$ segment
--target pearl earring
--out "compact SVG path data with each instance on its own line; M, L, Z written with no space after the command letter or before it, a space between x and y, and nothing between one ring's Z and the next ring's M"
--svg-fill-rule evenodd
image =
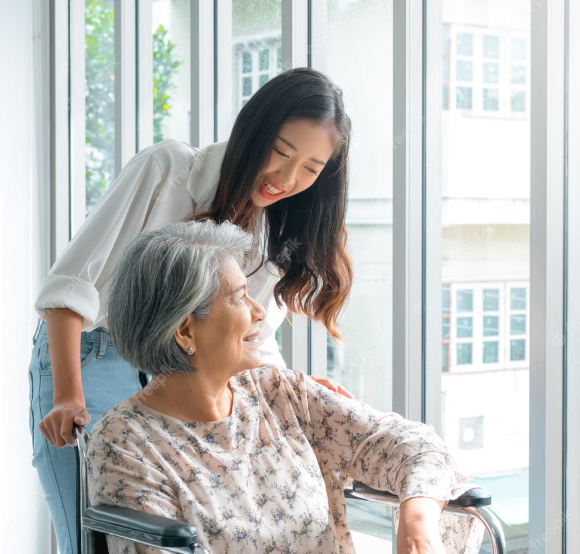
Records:
M192 347L189 347L187 351L188 355L192 355L194 351Z

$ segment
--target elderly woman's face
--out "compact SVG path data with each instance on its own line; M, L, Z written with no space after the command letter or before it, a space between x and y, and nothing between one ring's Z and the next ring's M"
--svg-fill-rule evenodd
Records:
M207 319L195 321L195 358L198 365L214 368L223 368L234 374L244 370L259 367L261 360L259 349L259 334L258 321L264 319L266 314L262 306L247 295L246 278L235 259L230 257L222 264L220 292L210 305L210 312Z

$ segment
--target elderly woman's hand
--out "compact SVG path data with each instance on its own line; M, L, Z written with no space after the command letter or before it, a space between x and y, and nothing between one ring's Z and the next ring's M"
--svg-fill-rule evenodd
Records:
M350 399L354 399L354 396L346 389L341 385L336 386L331 379L323 378L319 378L313 375L309 375L313 380L319 384Z
M445 501L422 497L414 497L406 500L401 504L400 515L397 537L397 554L445 554L445 549L442 543L439 532L439 520Z

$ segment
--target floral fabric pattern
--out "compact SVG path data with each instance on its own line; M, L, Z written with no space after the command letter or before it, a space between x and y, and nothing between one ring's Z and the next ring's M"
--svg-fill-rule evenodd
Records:
M409 421L394 413L384 413L326 389L298 371L272 366L264 366L235 375L229 382L235 394L231 416L214 422L185 422L160 413L134 401L124 400L103 415L94 427L87 454L90 504L109 504L123 506L191 523L198 528L199 544L213 554L289 553L353 553L354 549L347 521L343 489L354 479L380 490L389 490L402 500L419 495L445 500L454 499L472 487L456 467L445 446L431 426ZM443 514L441 521L442 536L453 552L477 552L481 533L473 518L459 518ZM160 553L155 549L108 536L110 552L131 554Z

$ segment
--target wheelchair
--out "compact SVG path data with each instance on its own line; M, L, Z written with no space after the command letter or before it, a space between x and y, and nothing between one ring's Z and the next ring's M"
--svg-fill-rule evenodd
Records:
M88 497L87 460L88 432L76 429L77 445L76 449L79 476L77 497L79 509L77 520L77 534L80 543L79 550L80 554L107 554L106 534L111 535L167 551L183 554L209 554L207 550L197 545L197 530L195 526L169 518L158 516L133 509L107 505L89 506ZM444 512L474 516L482 522L489 535L493 554L507 554L505 539L501 525L495 515L489 508L491 504L491 496L482 488L478 487L468 491L456 499L449 502ZM388 492L373 489L356 480L345 492L345 498L365 502L373 502L392 507L398 507L400 503L398 497Z

